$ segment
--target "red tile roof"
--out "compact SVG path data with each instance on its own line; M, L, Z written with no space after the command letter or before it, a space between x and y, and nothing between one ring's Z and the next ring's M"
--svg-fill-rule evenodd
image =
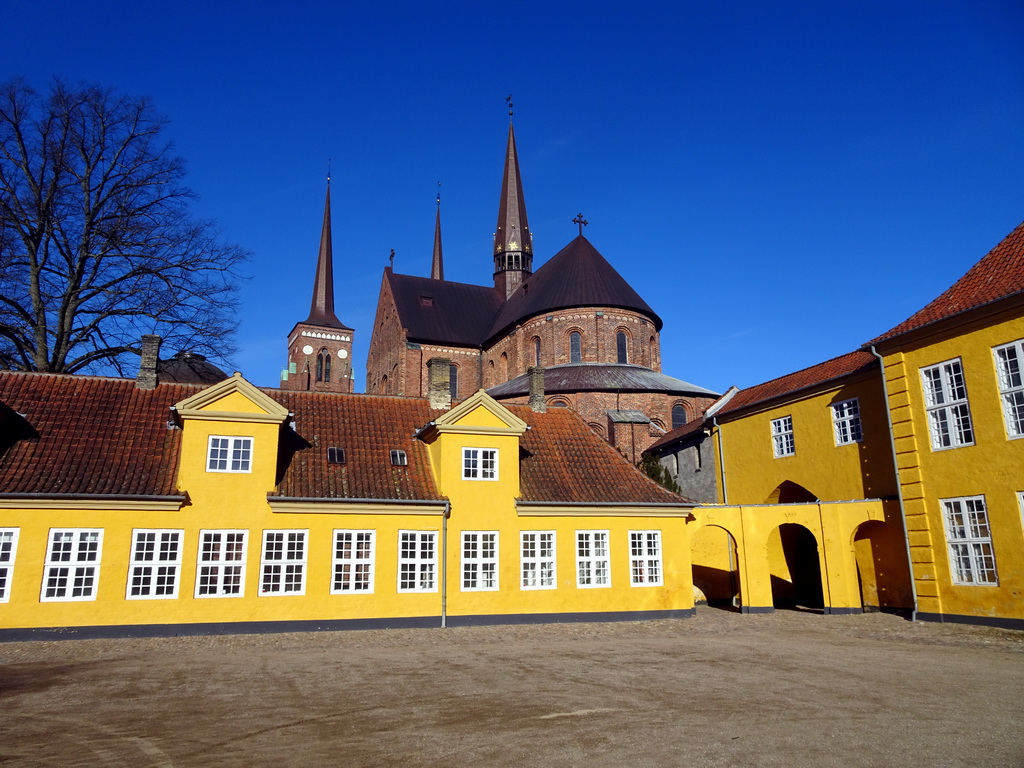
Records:
M875 344L988 304L1007 297L1024 292L1024 223L1021 223L1004 239L946 291L908 319L868 343Z
M843 377L863 372L878 366L878 360L870 353L860 349L804 369L737 392L729 402L718 412L720 416L730 414L752 405L762 403L783 397L827 383Z

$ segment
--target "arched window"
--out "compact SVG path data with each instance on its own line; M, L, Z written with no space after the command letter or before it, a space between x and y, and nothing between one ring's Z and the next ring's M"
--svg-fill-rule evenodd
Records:
M618 331L616 335L617 363L628 363L628 339L627 334L623 331Z
M322 348L317 356L316 379L319 382L329 383L331 378L331 353L327 348Z
M450 367L450 397L454 400L458 399L458 367L453 364Z
M687 420L687 416L685 408L682 404L676 403L672 408L672 429L675 429L686 424Z
M574 331L569 334L570 348L570 363L578 363L582 361L582 339L581 335L578 331Z
M509 377L508 372L508 357L507 353L503 352L499 359L501 382L507 381Z
M538 336L533 338L534 362L534 366L541 366L541 342Z

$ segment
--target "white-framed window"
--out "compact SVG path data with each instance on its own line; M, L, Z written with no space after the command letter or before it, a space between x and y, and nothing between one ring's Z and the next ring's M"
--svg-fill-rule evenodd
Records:
M9 602L11 585L12 584L19 532L19 528L5 528L0 530L0 603Z
M521 589L554 589L556 586L555 531L521 531Z
M253 437L244 437L211 435L209 438L207 468L207 472L246 473L251 472Z
M468 480L498 480L498 450L491 448L474 448L464 447L462 452L463 462L462 478Z
M785 416L771 421L771 430L773 445L773 454L776 458L788 456L795 454L795 443L792 416Z
M464 531L461 538L462 552L462 591L493 591L498 589L498 531Z
M375 530L349 530L335 529L334 534L334 543L331 594L371 593L374 591L375 550Z
M954 583L966 585L997 585L996 567L984 496L972 496L939 500L943 508L945 529L949 552L951 574Z
M183 530L151 529L134 529L133 533L128 582L126 589L126 599L172 599L177 597L180 578Z
M1010 438L1024 437L1024 340L1019 340L993 349L1007 433Z
M248 530L201 530L200 536L195 593L195 597L241 597L244 593L244 585Z
M399 531L399 559L398 592L437 592L436 574L437 566L437 531Z
M95 599L98 583L103 529L50 529L41 595L41 601L82 601Z
M259 594L263 596L278 595L303 595L305 587L308 530L264 530Z
M933 450L944 450L973 444L974 438L962 365L958 358L921 369L922 382Z
M859 407L859 402L856 397L842 402L833 403L831 406L833 421L835 442L836 446L862 442L862 430Z
M630 547L630 569L632 586L657 586L663 584L662 566L661 531L655 530L629 531Z
M576 531L576 546L577 586L581 588L610 587L609 536L609 531L604 531Z

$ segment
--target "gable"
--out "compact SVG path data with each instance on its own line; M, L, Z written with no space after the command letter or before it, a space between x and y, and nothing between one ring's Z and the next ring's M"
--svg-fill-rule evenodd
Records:
M281 423L288 417L288 410L275 400L246 381L237 373L231 378L209 387L178 403L173 407L181 417L202 420Z
M496 401L481 389L454 408L446 412L434 421L433 428L439 432L458 432L480 434L499 434L521 436L526 430L528 424Z

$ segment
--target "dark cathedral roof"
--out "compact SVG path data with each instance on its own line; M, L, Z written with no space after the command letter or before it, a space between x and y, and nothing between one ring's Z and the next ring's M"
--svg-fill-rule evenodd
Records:
M389 282L402 327L406 329L408 341L479 347L485 339L485 334L500 306L500 299L494 288L393 273L390 268L385 268L385 279Z
M192 352L183 351L177 353L170 359L157 361L157 372L158 380L162 382L169 382L207 385L219 382L229 378L227 373L211 363L202 355Z
M665 375L641 366L630 364L574 363L545 368L544 389L546 394L565 392L603 391L642 392L662 392L670 394L684 394L717 397L718 393L676 378ZM515 378L487 390L488 394L495 398L515 397L529 394L529 374Z

